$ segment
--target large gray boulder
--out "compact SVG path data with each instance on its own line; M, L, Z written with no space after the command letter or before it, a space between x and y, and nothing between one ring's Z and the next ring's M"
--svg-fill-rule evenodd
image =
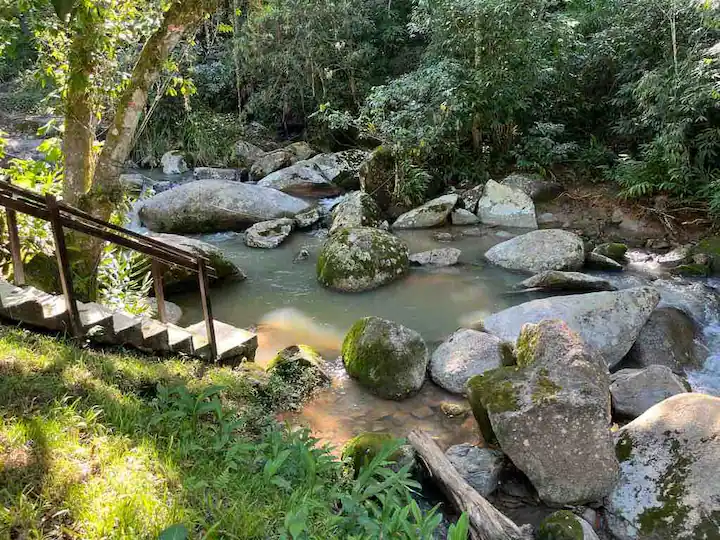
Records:
M258 223L247 229L244 239L245 243L248 247L268 249L276 248L290 236L294 226L294 221L289 218L282 218Z
M573 233L557 229L547 229L530 232L498 244L485 253L485 257L494 264L508 269L526 272L535 274L550 270L561 270L576 271L582 268L585 260L584 245L581 238Z
M479 223L480 219L473 213L467 210L460 208L456 208L451 214L451 224L453 225L460 226L475 225Z
M327 239L319 256L317 264L317 276L320 283L326 287L343 292L360 292L373 289L389 283L403 276L409 269L408 248L403 241L387 232L379 229L363 227L338 230Z
M460 195L460 200L464 209L475 214L477 210L479 200L482 198L484 190L484 185L479 185L465 191Z
M614 538L621 540L699 540L720 538L720 415L720 398L694 393L683 393L670 398L656 405L619 431L616 450L620 460L621 473L619 481L605 502L606 515L608 527Z
M451 392L458 394L465 394L467 381L472 377L511 362L512 356L512 346L493 335L470 329L459 329L454 333L435 350L431 357L430 364L430 376L437 385Z
M653 311L628 354L628 364L639 367L647 367L653 365L666 366L676 373L684 374L686 367L700 367L695 354L695 342L696 330L694 322L683 312L673 307L664 307Z
M610 410L609 376L605 362L565 322L554 320L548 320L524 327L517 346L517 366L498 368L472 378L468 383L470 404L485 438L496 438L504 452L518 468L524 472L537 490L541 499L549 505L581 504L598 500L610 493L618 477L618 465L610 429L611 419Z
M266 153L258 157L254 160L250 170L250 176L252 180L260 180L272 173L279 170L290 166L295 158L294 154L284 149L281 149Z
M660 365L652 365L644 369L623 369L611 375L611 383L610 390L615 414L620 417L634 419L653 406L676 394L688 392L682 379L673 373L670 368Z
M254 162L265 154L265 151L248 141L240 140L235 143L235 155L240 165L246 167L250 167Z
M580 291L584 292L605 291L612 291L617 289L606 280L601 278L577 272L550 271L546 271L531 277L523 281L519 284L519 288L528 289L539 289L549 291Z
M507 341L515 342L520 334L523 325L549 319L563 320L576 332L600 355L611 368L620 362L630 349L659 301L659 295L655 289L648 287L639 287L613 292L602 292L546 298L532 301L512 307L490 316L484 320L485 330Z
M401 400L418 392L424 383L428 360L428 351L425 343L418 333L397 323L376 317L367 317L356 322L345 337L342 348L342 357L347 373L378 396L388 399Z
M449 447L445 455L453 466L468 484L485 498L494 492L498 486L499 478L504 466L504 456L502 452L486 448L482 448L466 443Z
M477 214L483 224L505 227L538 229L534 204L531 198L521 190L489 180L486 184L483 195L478 203Z
M527 194L534 202L544 202L552 200L561 194L564 190L563 186L557 182L545 180L540 177L515 173L508 176L501 181L502 185L520 190Z
M320 154L307 161L317 167L325 177L330 182L345 189L359 189L360 185L359 170L364 161L368 159L371 153L358 149L353 149L339 152Z
M138 212L143 223L150 229L157 232L186 233L195 233L234 230L243 230L255 223L283 217L290 217L309 208L309 204L302 200L273 189L236 182L216 180L203 180L189 183L159 194L145 201Z
M275 189L291 194L306 196L332 196L339 193L339 189L326 178L318 167L305 161L301 161L292 165L269 174L258 182L258 186Z
M403 214L398 218L392 226L395 229L405 229L430 228L440 226L446 223L450 214L457 203L458 197L456 194L449 194L434 199L417 208Z
M331 212L332 222L330 229L330 235L342 228L369 227L379 227L383 221L380 210L372 197L368 194L362 191L357 191L347 194L340 203Z

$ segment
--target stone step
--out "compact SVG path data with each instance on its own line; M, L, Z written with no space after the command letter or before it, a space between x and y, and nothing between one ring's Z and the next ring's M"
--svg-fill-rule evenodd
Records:
M143 318L141 327L142 331L142 342L139 344L134 344L138 349L154 352L166 352L170 351L170 343L167 326L155 320L147 318Z
M124 312L115 312L113 315L113 333L115 344L134 344L132 345L142 344L144 338L142 328L142 319Z
M193 334L182 328L173 324L166 324L169 338L169 346L172 351L178 353L183 353L191 356L195 354L194 342L194 338Z
M214 326L217 344L217 352L220 361L227 363L239 363L244 358L248 361L253 361L258 345L257 335L247 331L216 320ZM205 322L201 321L184 329L193 335L194 355L210 360L210 349L208 341Z

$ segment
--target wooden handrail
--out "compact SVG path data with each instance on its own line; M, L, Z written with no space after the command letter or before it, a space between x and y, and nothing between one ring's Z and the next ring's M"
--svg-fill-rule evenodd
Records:
M5 207L13 263L15 284L19 286L26 284L16 217L17 212L48 221L52 227L61 284L69 315L71 332L77 337L81 336L82 328L74 290L65 240L64 229L68 229L145 254L152 260L152 274L160 321L166 322L162 273L162 264L175 265L197 274L208 340L213 360L217 360L217 346L209 292L209 278L216 278L217 274L206 257L197 255L186 250L99 219L83 211L58 201L55 196L48 194L44 197L13 185L8 181L0 181L0 207Z

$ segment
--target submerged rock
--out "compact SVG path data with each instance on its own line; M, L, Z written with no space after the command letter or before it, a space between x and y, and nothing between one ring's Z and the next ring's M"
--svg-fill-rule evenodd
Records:
M457 208L451 213L451 224L456 226L475 225L479 223L480 219L473 213L468 210Z
M302 229L308 228L314 225L321 220L321 216L320 212L319 207L315 206L307 210L299 213L295 215L294 220L296 227Z
M527 475L543 501L552 505L577 504L598 500L610 493L618 477L618 464L610 431L610 407L609 376L605 362L574 332L563 321L545 320L536 325L526 325L517 341L517 366L498 368L472 378L468 384L470 404L486 440L495 437L512 462Z
M611 375L611 384L610 388L614 411L618 416L626 418L636 418L653 406L676 394L688 392L682 379L673 373L671 369L665 366L657 365L652 365L643 369L623 369Z
M383 220L382 219L381 212L374 200L370 195L362 191L357 191L347 194L343 199L332 211L332 224L330 228L331 234L342 228L369 227L379 228Z
M546 180L537 176L527 175L515 173L508 176L501 181L501 185L510 187L521 190L531 198L535 202L545 202L553 200L565 191L561 183Z
M538 528L537 539L540 540L600 540L590 524L580 517L567 510L561 510L554 513L543 520Z
M309 208L309 204L302 200L273 189L236 182L216 180L203 180L185 184L159 194L143 202L139 210L140 219L150 229L157 232L188 233L196 233L232 230L242 230L256 223L284 217L290 217Z
M659 301L659 294L651 287L639 287L613 292L602 292L553 297L531 301L512 307L490 316L484 320L485 329L507 341L515 342L526 323L536 323L546 319L558 319L564 321L588 343L606 362L611 368L620 362L630 349Z
M563 290L570 291L584 291L588 292L597 291L613 291L617 289L606 280L593 276L577 272L547 271L536 275L523 281L519 285L520 288L529 289L539 289L551 291Z
M378 396L388 399L401 400L418 392L423 385L429 359L426 344L418 333L397 323L376 317L367 317L356 322L345 337L342 348L342 357L346 370L350 376L356 379L365 387Z
M462 253L458 248L439 248L410 255L409 260L411 264L422 266L432 266L441 267L452 266L458 263L458 259Z
M430 375L433 381L439 386L450 392L461 394L465 394L467 381L472 377L506 364L511 364L513 355L511 345L490 334L470 329L459 329L454 333L435 350L430 361Z
M450 214L457 203L458 197L456 194L449 194L434 199L417 208L403 214L396 220L392 226L395 229L405 229L430 228L440 226L446 223Z
M720 538L720 410L720 398L694 393L684 393L670 398L656 405L619 431L616 449L621 469L620 480L605 501L607 524L612 535L619 540L653 540L662 539L693 540Z
M184 155L178 151L169 151L164 154L161 159L161 164L163 169L163 173L167 175L177 175L185 173L189 170Z
M317 266L317 276L320 283L329 288L345 292L360 292L376 288L389 283L403 276L409 270L408 247L403 241L387 232L375 228L360 227L351 229L340 229L327 239L319 256Z
M485 253L485 257L494 264L508 269L529 272L535 274L549 270L564 270L575 271L581 269L585 260L584 246L581 238L573 233L557 229L545 229L532 232L510 239L495 246Z
M466 443L449 447L445 455L453 466L468 484L485 498L494 492L498 486L499 478L504 466L504 456L502 452L486 448L482 448Z
M482 198L478 201L477 214L483 224L507 227L538 229L534 203L528 195L521 190L490 180L486 183Z
M245 243L248 247L270 249L277 247L288 238L293 229L294 221L288 218L279 218L281 219L267 221L255 224L248 229L245 234Z

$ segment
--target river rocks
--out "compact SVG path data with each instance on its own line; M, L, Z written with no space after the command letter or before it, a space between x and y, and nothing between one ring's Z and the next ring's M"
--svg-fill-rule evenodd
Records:
M482 496L486 497L493 493L497 488L500 474L504 466L504 456L502 452L486 448L480 448L471 444L466 443L449 447L445 455L464 480Z
M360 188L359 168L371 154L358 148L334 153L320 154L307 161L318 167L327 180L344 189L351 190L355 190Z
M567 510L560 510L545 518L541 523L538 529L537 536L537 540L600 540L590 524L580 517Z
M409 260L411 264L422 266L432 266L441 267L452 266L458 263L458 259L462 253L458 248L439 248L410 255Z
M403 276L409 268L408 247L403 241L387 232L375 228L360 227L351 229L340 229L327 239L319 256L317 266L317 276L320 283L329 288L345 292L359 292L376 288L389 283Z
M673 268L690 262L692 257L693 247L692 245L684 245L676 248L664 255L657 258L657 263L661 266L667 268Z
M500 184L490 179L486 184L482 198L478 201L477 214L483 224L507 227L538 229L534 204L531 198L521 190Z
M598 500L610 493L617 479L618 464L610 431L610 409L609 376L605 362L566 324L556 320L545 320L536 325L525 326L517 342L517 366L493 369L468 381L469 398L473 411L486 439L495 435L503 451L517 467L527 475L543 501L552 505L577 504Z
M184 155L178 151L169 151L164 154L161 159L161 164L163 169L163 173L167 175L176 175L185 173L189 170Z
M485 253L485 257L491 262L507 269L527 272L535 274L549 270L564 270L575 271L581 269L585 260L584 245L580 237L570 232L556 229L545 229L531 232L514 238L496 245Z
M392 444L396 439L387 433L369 433L365 432L347 441L343 447L341 457L351 463L354 470L355 476L357 476L361 468L368 465L378 454L382 449L384 445ZM396 471L409 464L413 465L415 458L414 452L409 445L403 445L390 457L389 461L393 462L390 468Z
M382 222L380 210L372 197L363 191L357 191L346 195L342 201L332 210L332 224L330 228L331 234L342 228L369 227L379 227Z
M235 155L239 164L245 167L251 167L254 162L265 154L265 151L250 142L241 140L235 143Z
M611 259L619 263L624 262L626 254L628 250L627 245L620 243L605 243L595 247L592 252Z
M137 193L154 184L151 178L139 173L128 173L120 175L119 182L124 189L128 191Z
M233 262L226 257L222 250L213 245L194 238L171 234L148 233L147 236L154 239L184 250L198 256L202 256L208 259L210 265L215 269L218 279L236 279L243 280L247 277ZM171 287L187 283L192 283L196 286L198 285L197 274L186 269L174 266L167 269L164 275L165 285Z
M596 291L613 291L617 289L606 280L593 276L577 272L547 271L536 275L523 281L519 285L520 288L529 289L540 289L550 291L558 291L558 290L591 292Z
M720 236L710 236L701 240L696 247L694 251L695 255L705 255L708 259L708 267L715 273L720 273Z
M300 141L289 144L283 149L293 155L292 161L297 162L307 160L316 155L317 153L307 142L303 141Z
M331 196L336 195L339 191L337 187L326 179L318 167L306 162L299 162L293 165L271 173L258 182L258 186L276 189L291 194L309 196Z
M428 228L436 227L445 224L458 199L457 194L449 194L434 199L417 208L403 214L398 218L392 226L395 229L405 229Z
M484 320L484 326L487 331L507 341L515 342L526 323L536 323L546 319L557 319L565 321L571 329L580 334L589 346L600 354L610 368L619 363L630 349L659 301L659 293L651 287L639 287L613 292L602 292L565 296L559 296L531 301L512 307L490 316Z
M694 342L696 333L693 321L685 313L675 308L668 307L657 309L653 311L628 354L627 360L634 366L645 367L656 365L665 366L679 374L684 374L684 367L697 367L698 363L695 357L695 346Z
M299 213L294 216L294 219L296 227L302 229L308 228L320 221L321 217L320 211L318 207L314 205L314 207Z
M659 280L654 280L653 285L661 294L661 302L660 307L675 307L691 317L696 324L702 327L718 322L720 318L720 293L715 289L702 282L676 279Z
M257 181L262 179L274 172L287 167L291 165L295 155L283 149L266 153L259 157L254 161L250 170L250 175L251 179Z
M479 185L465 191L460 195L460 200L464 209L474 214L477 212L478 202L482 198L484 191L484 185Z
M457 226L474 225L479 223L480 219L472 212L461 208L456 208L451 214L451 224Z
M238 171L235 169L222 168L204 167L196 167L193 172L194 177L198 180L221 180L234 181L238 180Z
M311 371L320 382L326 383L330 382L331 378L324 370L324 361L321 355L317 351L306 345L293 345L282 350L267 364L266 371L279 373L284 378L288 378L297 377L298 369Z
M288 238L293 229L294 221L289 218L279 218L281 219L267 221L256 224L247 229L244 239L247 247L270 249L277 247Z
M653 407L618 432L617 449L621 470L620 480L605 501L607 525L614 538L621 540L648 540L667 539L680 540L720 538L720 526L718 520L720 513L720 398L691 393L684 393L670 398Z
M203 180L189 183L159 194L145 201L138 212L143 223L150 229L157 232L194 233L244 229L252 224L282 217L290 217L309 208L306 202L276 190L242 183L216 180Z
M367 317L356 322L345 337L342 348L342 357L346 370L350 376L356 379L365 387L378 396L388 399L400 400L416 393L423 385L428 363L428 350L421 336L416 332L397 323L376 317Z
M613 408L616 415L626 418L636 418L653 406L670 397L687 391L682 379L675 375L669 367L658 365L652 365L643 369L623 369L611 375L611 384L610 389L612 397Z
M594 251L587 254L586 262L588 267L594 269L599 270L620 271L624 270L622 264L611 258Z
M470 329L459 329L437 348L432 355L430 363L430 375L433 381L439 386L450 392L461 394L465 394L467 381L472 377L483 373L488 370L512 363L512 346L493 335Z
M500 182L502 185L523 191L526 194L535 202L545 202L553 200L561 194L564 190L563 186L557 182L545 180L539 177L520 174L515 173L508 176Z

